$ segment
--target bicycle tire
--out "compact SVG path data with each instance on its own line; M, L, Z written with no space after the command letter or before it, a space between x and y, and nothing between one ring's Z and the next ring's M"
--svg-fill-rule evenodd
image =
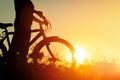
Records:
M5 45L2 43L0 43L0 53L3 57L7 52L7 49Z
M2 43L0 43L0 64L3 64L4 63L7 52L7 50L6 46Z
M72 45L67 41L61 38L55 37L55 36L53 37L49 37L44 40L39 42L35 47L33 51L33 55L32 53L33 57L34 55L33 59L35 63L41 63L50 64L52 62L53 64L53 62L58 65L64 65L68 66L66 65L70 66L70 63L71 65L73 59L73 55L75 51ZM45 46L49 46L50 51L52 52L53 56L51 56L47 47ZM41 56L39 57L38 55L40 54ZM53 60L57 59L56 60L56 61Z

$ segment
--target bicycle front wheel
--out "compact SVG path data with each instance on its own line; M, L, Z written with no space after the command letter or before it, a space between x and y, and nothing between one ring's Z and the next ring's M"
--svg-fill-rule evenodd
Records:
M67 41L63 39L56 37L50 37L38 43L34 49L33 53L35 57L34 56L34 61L37 61L39 63L43 63L48 64L52 62L53 64L53 62L58 65L66 65L70 66L67 64L71 64L73 59L74 49L72 45ZM38 54L42 56L40 58L38 55Z

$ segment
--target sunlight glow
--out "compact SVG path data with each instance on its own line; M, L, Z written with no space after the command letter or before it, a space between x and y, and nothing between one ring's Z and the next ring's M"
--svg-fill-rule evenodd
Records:
M87 52L82 48L81 48L77 46L75 48L75 52L74 56L76 60L77 65L78 64L82 64L84 61L88 56Z

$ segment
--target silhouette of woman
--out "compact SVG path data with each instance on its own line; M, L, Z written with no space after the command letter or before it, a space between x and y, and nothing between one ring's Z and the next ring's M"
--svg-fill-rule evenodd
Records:
M28 75L29 71L26 71L28 67L26 69L26 65L25 67L27 61L28 47L27 49L25 48L28 44L31 36L31 28L32 22L33 20L37 22L41 21L32 15L34 14L32 13L36 13L40 18L45 18L42 13L43 12L34 10L34 6L32 2L30 1L32 0L14 0L15 8L16 15L14 23L14 33L10 47L9 51L8 52L7 58L8 70L7 69L10 78L14 80L31 80L30 76L27 77L24 75ZM25 77L20 77L23 76Z
M19 62L21 59L23 63L25 61L28 59L26 57L28 53L28 48L24 50L20 50L22 49L26 48L25 47L29 42L31 35L31 29L32 21L35 20L37 22L41 21L32 15L34 14L32 13L35 13L41 17L45 18L42 14L42 13L43 12L34 10L34 6L32 2L30 1L32 0L14 0L15 8L16 16L14 24L15 31L13 32L15 32L12 40L11 46L9 50L9 54L8 52L10 60L12 63L18 60L19 58Z

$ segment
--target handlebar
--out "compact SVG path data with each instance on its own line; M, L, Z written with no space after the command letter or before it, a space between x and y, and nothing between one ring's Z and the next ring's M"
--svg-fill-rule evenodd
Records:
M11 23L0 23L0 27L1 29L5 29L5 28L13 26L13 24Z

